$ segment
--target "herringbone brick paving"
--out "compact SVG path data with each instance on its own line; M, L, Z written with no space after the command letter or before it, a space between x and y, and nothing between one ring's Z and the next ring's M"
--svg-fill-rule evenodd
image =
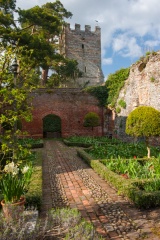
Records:
M118 195L115 189L102 179L85 163L76 155L76 148L65 146L62 142L53 140L45 140L43 163L43 203L42 208L44 214L53 207L63 207L68 206L71 208L76 208L80 211L83 218L92 223L95 227L97 232L102 235L106 239L112 239L116 240L123 239L149 239L156 240L160 239L158 235L154 234L153 228L155 227L155 223L160 225L160 209L157 209L148 211L144 211L136 209L133 204L123 197Z

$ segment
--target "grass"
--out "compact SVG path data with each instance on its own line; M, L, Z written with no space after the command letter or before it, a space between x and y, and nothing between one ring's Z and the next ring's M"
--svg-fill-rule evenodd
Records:
M26 206L33 206L39 210L40 210L42 198L42 149L38 149L32 152L35 154L35 160L33 162L33 173L31 179L30 186L29 184L29 189L26 195L26 202L27 200Z

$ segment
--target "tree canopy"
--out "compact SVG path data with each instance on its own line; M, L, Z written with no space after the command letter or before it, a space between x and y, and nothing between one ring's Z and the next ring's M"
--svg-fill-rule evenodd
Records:
M0 33L1 43L4 48L8 46L16 46L23 47L24 51L20 53L30 62L30 67L41 69L42 73L42 85L46 84L48 76L48 72L50 68L54 68L58 62L64 62L64 56L59 55L59 50L58 37L61 32L66 19L71 17L72 13L66 10L61 2L57 0L53 3L49 2L41 6L36 6L30 9L24 10L16 7L16 0L3 0L0 4ZM25 53L30 50L30 57ZM67 64L71 64L69 58ZM17 15L17 19L13 18ZM56 74L56 67L54 71ZM72 70L70 74L72 76ZM58 79L58 74L56 76Z
M149 106L141 106L139 107L138 107L129 114L127 118L126 125L126 133L132 136L141 137L145 137L148 150L148 157L150 157L150 150L148 145L149 143L148 141L150 136L160 136L160 112L157 110Z

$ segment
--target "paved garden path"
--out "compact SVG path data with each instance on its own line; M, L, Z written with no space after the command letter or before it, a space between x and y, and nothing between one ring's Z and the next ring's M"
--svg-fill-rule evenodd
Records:
M139 210L126 199L121 196L117 195L116 190L103 180L85 163L76 155L76 148L65 146L62 142L53 140L45 140L44 146L43 165L43 204L42 208L44 214L50 209L54 207L63 207L67 206L71 208L77 208L81 213L82 217L93 224L98 232L106 239L118 240L123 239L143 239L156 240L160 239L160 234L158 237L158 229L160 229L160 208L152 210Z

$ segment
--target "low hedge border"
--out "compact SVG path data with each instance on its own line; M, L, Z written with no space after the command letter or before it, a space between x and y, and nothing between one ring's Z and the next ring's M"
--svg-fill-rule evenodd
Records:
M142 190L139 190L139 188L135 186L136 181L137 182L144 182L148 180L134 180L126 179L110 170L105 166L98 160L93 159L90 155L83 150L81 149L77 149L77 154L91 166L104 180L108 181L118 190L118 194L121 194L125 196L133 202L138 208L142 208L147 209L153 207L160 206L160 191L150 192L146 192Z
M44 147L44 143L43 142L41 143L36 143L31 145L31 149L39 148L43 148Z
M75 142L71 142L65 139L63 139L63 141L67 146L71 146L80 147L87 148L92 146L92 144L88 143L81 143Z

